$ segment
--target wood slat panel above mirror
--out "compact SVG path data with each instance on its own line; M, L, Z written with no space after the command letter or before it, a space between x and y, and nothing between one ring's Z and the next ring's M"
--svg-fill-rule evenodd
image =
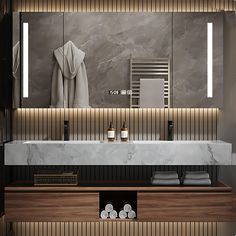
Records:
M63 130L64 120L69 120L70 126L70 140L107 140L107 127L112 120L116 131L116 139L120 141L120 131L123 121L126 121L129 131L129 136L130 140L167 140L167 130L168 120L172 120L174 124L174 140L217 140L217 123L219 110L216 108L203 108L195 109L191 108L161 109L148 108L146 109L131 109L125 108L103 109L31 109L25 108L21 109L17 109L13 111L13 140L59 140L63 139Z
M223 10L226 11L232 11L236 10L236 4L234 0L214 0L210 1L206 0L198 0L192 1L180 0L182 1L170 0L166 1L160 0L147 0L143 1L137 0L114 0L110 1L106 0L101 1L99 0L66 0L62 1L50 0L24 0L26 1L18 0L13 0L13 11L30 12L81 12L215 12Z

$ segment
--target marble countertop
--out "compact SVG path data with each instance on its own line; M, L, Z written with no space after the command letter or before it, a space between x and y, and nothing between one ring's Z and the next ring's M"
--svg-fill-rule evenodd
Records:
M219 140L215 141L192 141L188 140L184 141L146 141L142 140L138 141L118 142L96 141L38 141L13 141L5 144L5 165L232 165L232 145L228 143Z

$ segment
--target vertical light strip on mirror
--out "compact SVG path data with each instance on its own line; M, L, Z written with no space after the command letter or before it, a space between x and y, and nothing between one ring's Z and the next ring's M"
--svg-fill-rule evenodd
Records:
M29 48L28 50L29 44L29 38L28 40L29 34L29 30L28 23L24 22L23 25L23 98L28 98L28 85L29 67L28 62L29 64L29 58L28 60L29 54Z
M212 98L213 96L213 23L209 22L211 23L207 23L207 96L208 98Z

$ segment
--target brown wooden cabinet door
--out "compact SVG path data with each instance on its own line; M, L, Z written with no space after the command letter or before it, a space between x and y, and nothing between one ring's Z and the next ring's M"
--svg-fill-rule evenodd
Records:
M7 192L5 195L5 219L8 221L75 221L98 220L99 218L99 193L62 193L58 192L50 193L33 193Z
M233 193L233 222L236 222L236 193Z
M232 193L151 193L139 192L137 196L137 214L138 220L153 221L232 221L233 204Z

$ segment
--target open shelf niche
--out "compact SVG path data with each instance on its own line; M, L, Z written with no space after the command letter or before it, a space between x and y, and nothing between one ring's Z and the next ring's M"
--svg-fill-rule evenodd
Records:
M116 211L117 211L118 217L117 216L116 220L133 220L137 219L137 191L101 191L99 195L99 216L100 216L101 211L105 209L106 204L111 203ZM124 206L127 202L128 203L132 206L132 210L135 211L136 215L135 219L131 219L125 218L127 219L121 219L119 218L119 214L120 210L123 210ZM113 220L109 218L105 220ZM102 221L101 217L100 218Z

